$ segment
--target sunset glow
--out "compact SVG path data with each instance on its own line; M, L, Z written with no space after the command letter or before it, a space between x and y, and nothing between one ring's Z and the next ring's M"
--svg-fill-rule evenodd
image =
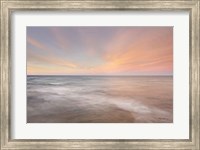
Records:
M173 27L27 27L27 74L30 75L173 75Z

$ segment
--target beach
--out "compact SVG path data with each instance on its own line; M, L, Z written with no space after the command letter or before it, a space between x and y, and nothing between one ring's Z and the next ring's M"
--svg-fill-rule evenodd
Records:
M27 123L173 123L173 76L80 76L39 76L27 75Z

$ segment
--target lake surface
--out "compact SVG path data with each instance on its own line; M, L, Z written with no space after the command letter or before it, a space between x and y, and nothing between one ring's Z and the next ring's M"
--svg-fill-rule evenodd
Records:
M173 122L173 76L27 76L27 122L30 123L169 123Z

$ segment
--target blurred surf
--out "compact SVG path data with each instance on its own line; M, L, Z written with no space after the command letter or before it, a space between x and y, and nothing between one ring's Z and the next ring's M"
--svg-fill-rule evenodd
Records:
M169 123L173 122L173 76L27 76L27 122L30 123Z

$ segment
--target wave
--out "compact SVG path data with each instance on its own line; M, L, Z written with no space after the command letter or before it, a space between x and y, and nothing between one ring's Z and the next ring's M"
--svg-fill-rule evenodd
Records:
M116 78L110 78L105 81L106 77L102 78L98 77L97 79L91 77L85 79L64 77L61 79L58 77L41 77L43 78L37 77L33 83L28 82L27 96L28 106L27 112L29 122L43 122L43 120L47 122L64 122L136 122L173 122L173 99L172 78L139 78ZM47 114L50 119L47 119Z

